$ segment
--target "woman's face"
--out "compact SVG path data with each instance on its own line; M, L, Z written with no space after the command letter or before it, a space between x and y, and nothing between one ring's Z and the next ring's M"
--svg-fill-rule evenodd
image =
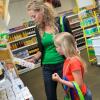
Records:
M41 24L43 19L43 13L39 11L36 11L30 10L29 9L28 14L31 18L36 24Z

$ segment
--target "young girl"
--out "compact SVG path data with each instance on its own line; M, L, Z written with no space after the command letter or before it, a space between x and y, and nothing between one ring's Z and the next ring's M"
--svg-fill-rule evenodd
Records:
M55 81L57 81L64 85L64 89L67 95L68 91L68 87L69 88L72 90L73 94L73 95L70 96L73 98L75 99L73 100L80 100L79 97L76 92L75 87L73 84L73 81L75 81L79 86L81 90L83 95L84 95L85 100L92 100L91 92L89 90L84 83L83 79L84 77L84 72L86 71L86 67L85 63L84 63L79 55L79 52L78 54L74 38L73 37L70 33L65 32L58 34L54 37L55 47L56 45L56 50L57 50L59 54L63 55L67 58L66 59L64 63L63 70L63 79L61 79L57 73L55 73L52 75L52 79Z

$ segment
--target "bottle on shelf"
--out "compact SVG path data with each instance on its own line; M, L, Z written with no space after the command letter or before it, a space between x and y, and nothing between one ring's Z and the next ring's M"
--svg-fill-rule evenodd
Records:
M15 39L14 35L11 35L11 41L14 41Z
M30 35L34 34L34 28L31 28L29 31Z
M18 41L16 44L17 48L21 47L20 46Z
M28 29L27 32L28 36L30 36L30 33Z
M32 51L33 50L35 49L32 47L30 47L28 51L30 56L31 55L33 54Z
M20 41L21 46L25 46L23 41Z
M11 44L11 49L13 50L17 48L16 44L14 43L15 44Z

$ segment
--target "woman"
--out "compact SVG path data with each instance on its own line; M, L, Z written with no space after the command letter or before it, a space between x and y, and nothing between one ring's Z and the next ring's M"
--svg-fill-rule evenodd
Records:
M56 32L57 34L57 30L58 30L55 24L55 16L56 18L55 13L53 7L48 3L38 2L34 0L30 2L29 1L27 8L28 13L29 15L32 19L37 25L39 30L42 47L42 51L40 47L40 51L36 53L32 59L29 60L32 61L39 59L41 56L42 62L41 60L43 67L42 66L43 70L43 74L45 87L46 97L47 95L47 100L57 100L56 87L57 89L57 82L53 81L52 79L52 75L54 72L58 73L58 74L61 78L62 74L62 70L64 59L56 50L55 45L54 47L54 42L53 37Z

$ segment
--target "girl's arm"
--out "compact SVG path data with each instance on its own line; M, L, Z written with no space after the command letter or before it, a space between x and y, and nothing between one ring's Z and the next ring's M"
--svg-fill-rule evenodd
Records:
M82 86L83 82L82 74L80 70L77 70L72 72L75 82L77 82L80 87Z
M73 83L70 81L68 81L61 79L57 73L55 73L52 75L52 79L55 81L57 81L64 85L66 85L71 88L74 88ZM80 70L76 70L78 71L74 71L72 72L75 82L76 82L80 85L78 86L82 86L83 82L82 75Z
M53 80L58 82L64 85L66 85L71 88L75 88L74 87L72 82L61 79L57 73L53 73L55 74L52 74L52 78Z

